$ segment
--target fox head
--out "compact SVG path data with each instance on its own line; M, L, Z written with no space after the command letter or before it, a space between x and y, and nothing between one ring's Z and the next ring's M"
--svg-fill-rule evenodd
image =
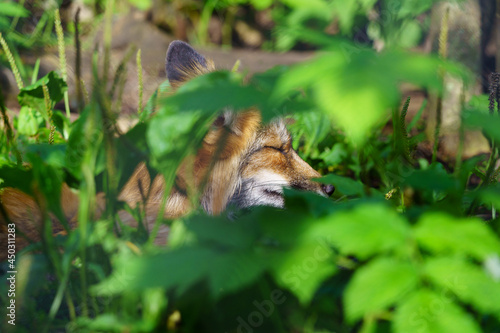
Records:
M333 185L322 185L310 179L322 176L299 157L292 147L292 139L283 119L278 119L266 125L262 125L260 113L255 110L237 112L225 111L221 113L206 136L202 146L195 157L194 166L195 185L200 185L202 179L207 179L201 198L202 205L207 212L217 214L223 211L229 203L242 208L261 205L284 207L283 188L291 188L315 192L324 196L330 196L334 191ZM175 89L190 79L202 74L215 70L213 63L197 52L189 44L179 41L173 41L167 50L166 70L171 86ZM182 178L187 176L181 166L177 187L182 188Z

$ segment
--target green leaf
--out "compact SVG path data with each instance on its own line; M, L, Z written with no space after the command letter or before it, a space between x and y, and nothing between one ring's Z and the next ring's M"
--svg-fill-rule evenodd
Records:
M263 10L271 6L272 4L272 0L250 0L250 3L258 10Z
M444 292L438 294L426 289L421 289L410 295L402 301L396 309L393 323L394 333L416 333L420 332L433 333L453 332L456 333L480 333L482 332L474 320L471 315L455 304L449 294Z
M412 21L407 21L403 24L399 33L400 37L399 46L405 48L409 48L417 45L421 38L422 34L422 30L419 22L411 20Z
M329 174L325 176L315 180L319 182L325 184L331 184L335 186L335 190L339 192L344 195L353 196L364 196L365 194L364 185L359 181L354 180L350 178L337 175L333 174Z
M257 236L256 231L256 222L254 219L246 217L239 219L237 224L228 220L225 216L215 217L210 217L202 213L189 217L185 222L186 228L194 233L199 243L206 245L207 247L211 247L215 246L219 247L241 249L249 248L253 243Z
M438 74L441 67L454 74L465 76L464 71L455 66L431 57L393 51L378 53L373 50L346 42L332 43L333 52L327 52L313 60L297 66L282 76L276 88L275 97L285 95L292 89L310 87L317 105L337 124L341 127L355 144L362 144L371 134L372 128L384 119L390 109L398 106L401 98L399 87L402 80L441 91L441 80Z
M354 275L346 289L344 297L346 316L348 320L352 322L366 315L374 314L387 308L401 300L416 287L419 279L417 270L410 263L400 262L390 258L380 258L370 262L365 266L360 268Z
M321 283L336 272L336 268L334 263L331 250L326 243L317 241L299 245L292 249L281 255L275 256L275 262L271 267L272 273L277 283L293 292L303 305L308 305Z
M73 123L70 136L69 136L67 145L65 163L67 169L76 179L81 179L82 175L82 166L84 166L85 154L90 149L95 149L96 152L99 151L102 145L102 132L96 120L92 121L91 117L97 113L90 114L91 110L96 105L88 105L80 115L80 117ZM100 168L102 170L102 164Z
M500 302L497 301L500 299L500 281L495 282L479 267L463 259L457 258L439 257L428 259L425 264L425 275L435 284L440 287L445 289L445 292L450 291L458 297L463 302L470 304L482 313L489 313L493 314L500 319Z
M43 89L43 85L46 85L49 91L50 99L53 105L62 99L67 88L66 82L55 73L53 70L33 84L22 89L18 95L18 101L21 106L28 106L37 110L44 115L47 121L48 119L46 112Z
M400 19L408 17L415 17L426 11L432 7L432 5L438 0L420 0L416 1L402 1L397 15Z
M61 168L50 165L45 162L39 154L31 152L33 153L27 153L26 155L30 163L34 166L32 170L33 174L33 179L36 185L36 189L42 193L44 198L45 198L48 210L53 213L58 217L59 221L65 224L66 221L61 206L61 189L63 181L63 176ZM60 154L55 150L49 155L54 156ZM58 157L54 157L57 161Z
M417 189L429 191L429 190L440 191L449 191L455 187L455 180L449 175L441 164L436 164L424 170L413 170L403 181L403 185L411 187Z
M20 110L19 115L17 121L17 127L18 133L28 136L32 136L37 134L38 130L44 123L44 119L41 113L31 108L26 106L22 106Z
M180 248L160 254L129 259L117 268L118 270L108 279L93 288L93 292L102 295L116 294L128 290L143 290L156 287L162 287L167 289L176 288L178 293L182 293L199 282L206 280L212 295L217 298L243 287L255 280L262 272L265 267L261 258L247 251L223 251L197 246ZM143 274L140 272L154 272L154 274ZM126 280L119 277L127 277Z
M176 112L169 108L163 108L158 113L150 124L146 132L148 145L151 149L151 153L158 163L157 167L165 172L175 172L182 159L195 150L201 143L208 129L209 124L213 121L214 115L197 111ZM173 165L172 161L176 161Z
M500 116L497 114L490 114L484 113L480 110L467 110L463 115L463 120L465 125L470 128L477 129L481 129L484 133L497 142L500 142L500 133L498 129L500 125Z
M407 222L398 214L392 209L380 204L364 204L357 207L352 211L334 214L327 218L328 224L326 229L328 229L328 236L332 243L339 247L343 254L354 255L363 259L381 253L400 250L404 249L405 244L409 241L410 233L410 228Z
M27 10L21 5L17 3L11 2L0 2L0 11L1 15L15 17L28 17L31 13Z
M332 148L324 150L319 157L329 166L334 166L339 164L348 156L348 152L344 144L339 142L334 144ZM339 187L336 187L340 192L345 194L345 192L341 191ZM350 185L346 188L349 189ZM359 187L357 184L358 189L359 191ZM361 191L357 193L362 193Z
M323 113L317 112L300 112L294 114L293 117L294 123L288 126L290 130L294 135L294 148L297 148L301 141L304 141L304 153L307 155L331 132L331 124L327 117ZM292 105L294 112L296 109L295 105ZM292 100L296 102L297 98ZM340 142L338 145L342 145Z
M28 194L33 194L32 188L33 180L33 173L32 169L28 170L22 169L9 165L4 165L0 167L0 179L2 180L0 183L0 188L9 187L13 187L18 189Z
M436 212L423 215L415 227L415 236L420 245L430 251L437 254L446 252L455 253L468 254L481 261L485 260L489 255L496 254L500 254L500 240L480 218L459 218L443 213Z
M149 9L150 7L151 9L152 1L150 0L128 0L130 3L139 9L144 11Z
M253 106L265 106L267 101L266 94L250 85L244 86L241 82L241 75L232 72L222 71L211 73L192 79L177 90L176 94L166 99L164 103L172 107L174 106L181 111L190 111L197 110L212 114L215 112L219 112L228 107L234 110L248 109Z
M149 155L149 148L147 144L146 135L149 123L139 123L131 129L125 134L118 138L116 145L117 149L117 155L118 169L120 173L120 180L118 186L120 189L130 178L130 177L135 170L139 163L144 161Z
M40 143L36 144L31 144L26 146L26 153L37 154L46 164L59 168L63 168L65 165L65 160L66 144L57 144Z

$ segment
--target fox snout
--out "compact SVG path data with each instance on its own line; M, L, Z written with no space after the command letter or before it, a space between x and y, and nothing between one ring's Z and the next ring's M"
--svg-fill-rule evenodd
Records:
M334 193L335 189L335 187L333 185L329 184L322 184L321 187L323 191L328 197L332 195Z

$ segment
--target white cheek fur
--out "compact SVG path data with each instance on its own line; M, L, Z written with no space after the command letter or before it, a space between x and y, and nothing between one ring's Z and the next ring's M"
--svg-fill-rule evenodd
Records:
M233 201L240 207L261 206L272 206L282 208L284 208L283 187L289 187L289 182L282 176L270 170L261 170L250 178L241 180L243 181L239 192L234 195Z

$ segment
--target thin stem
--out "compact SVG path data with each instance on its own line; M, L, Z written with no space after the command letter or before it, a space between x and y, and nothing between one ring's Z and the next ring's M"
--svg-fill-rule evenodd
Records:
M75 47L76 51L75 62L76 91L77 95L78 111L80 112L83 110L84 104L82 88L81 75L81 48L80 39L79 24L80 6L76 11L74 20L75 34L74 38L75 42Z
M50 129L49 140L49 144L53 144L54 140L54 136L55 128L53 120L52 107L48 87L45 85L42 86L43 90L44 98L46 111L49 122Z
M138 112L139 116L142 113L143 109L143 87L144 89L143 80L143 74L141 56L141 50L140 48L137 52L136 60L137 66L138 79L139 91Z
M7 43L3 37L1 31L0 34L0 43L6 55L7 59L15 77L17 85L20 91L22 89L24 85L18 68L15 61L13 56Z
M60 16L59 9L56 9L54 13L55 21L55 26L57 37L58 48L59 56L60 68L61 76L67 84L67 76L65 46L64 39L64 35L61 21ZM66 113L66 117L70 118L70 114L69 101L68 93L66 90L64 93L64 101Z

